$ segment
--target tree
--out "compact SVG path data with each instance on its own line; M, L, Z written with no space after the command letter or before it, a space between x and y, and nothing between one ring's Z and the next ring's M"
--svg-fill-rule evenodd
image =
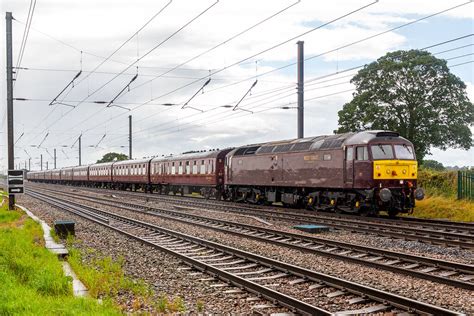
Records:
M433 160L424 160L422 166L423 167L429 169L440 171L444 171L446 169L443 165L443 164L437 161Z
M107 162L118 161L127 160L128 158L128 156L124 154L114 152L110 152L106 154L105 154L102 159L98 160L97 163L102 163Z
M466 86L462 80L450 72L446 61L435 57L428 52L417 50L391 52L367 65L354 76L351 81L356 87L353 100L345 105L339 113L339 128L337 132L359 131L369 129L384 129L398 131L401 135L413 142L418 159L422 161L424 156L430 153L430 147L436 147L445 150L449 147L468 149L472 146L472 134L470 128L473 124L474 118L474 104L467 98Z

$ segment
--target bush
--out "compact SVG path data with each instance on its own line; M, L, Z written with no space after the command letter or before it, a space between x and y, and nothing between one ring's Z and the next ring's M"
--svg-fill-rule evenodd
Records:
M435 195L438 196L455 197L457 194L457 171L437 171L430 169L420 169L418 173L418 186L422 187L426 190L426 194L431 196Z

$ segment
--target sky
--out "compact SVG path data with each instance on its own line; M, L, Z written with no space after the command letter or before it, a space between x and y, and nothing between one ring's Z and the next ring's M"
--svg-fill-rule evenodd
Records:
M369 63L389 52L404 49L418 49L436 45L428 50L437 57L447 59L451 71L465 82L470 100L474 100L473 52L474 48L474 3L470 1L390 0L370 1L346 0L318 1L180 0L80 0L37 0L30 29L14 87L14 97L27 100L14 102L15 133L15 162L23 167L31 157L31 170L40 169L40 154L52 169L54 148L57 154L57 167L78 165L78 139L81 134L82 164L94 163L106 153L112 151L128 154L128 115L133 117L133 157L138 158L165 155L193 150L214 149L297 137L296 102L296 72L297 41L304 41L305 63L305 137L332 133L337 128L338 112L351 99L354 87L349 81L357 71L349 69ZM0 0L2 12L13 12L13 46L14 66L18 65L19 53L31 0ZM430 157L450 166L474 166L474 150L449 149L445 151L434 148ZM1 133L0 138L0 172L6 168L6 101L0 104ZM80 74L53 105L48 105L81 70ZM1 71L1 99L6 100L5 72ZM1 68L5 69L5 37L1 42ZM5 23L1 22L0 31L5 35ZM467 36L441 45L435 44ZM117 96L112 107L106 105Z

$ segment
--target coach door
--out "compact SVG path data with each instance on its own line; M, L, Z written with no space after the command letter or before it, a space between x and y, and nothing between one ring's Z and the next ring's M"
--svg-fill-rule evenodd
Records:
M345 187L349 187L351 188L353 187L354 175L354 147L350 146L349 146L345 148L344 173Z

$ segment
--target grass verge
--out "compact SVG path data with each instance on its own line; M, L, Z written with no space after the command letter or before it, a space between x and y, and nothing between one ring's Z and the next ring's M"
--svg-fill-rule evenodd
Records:
M426 190L426 197L420 201L416 201L416 206L412 215L416 217L425 218L441 218L453 221L459 221L470 222L474 221L474 201L457 199L457 172L453 171L440 171L428 169L421 169L418 175L418 184Z
M416 201L416 206L412 215L416 217L425 218L441 218L453 221L474 222L474 202L467 200L458 200L455 198L450 196L428 195L422 201Z
M72 295L72 282L71 278L64 276L61 265L56 256L44 248L41 227L21 211L7 211L7 203L4 203L0 209L0 315L120 315L120 310L107 302L100 304L95 300L90 298L77 298Z

